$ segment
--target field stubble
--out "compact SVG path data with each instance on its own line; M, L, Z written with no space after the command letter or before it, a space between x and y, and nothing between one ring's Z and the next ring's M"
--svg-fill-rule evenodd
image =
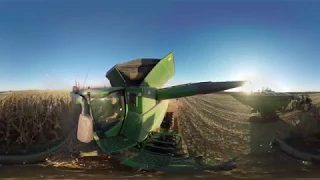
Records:
M239 154L247 153L248 151L248 123L245 118L249 117L248 113L251 110L234 101L227 100L222 96L202 95L204 96L198 96L183 98L178 101L179 107L178 115L179 120L178 122L180 131L187 145L189 151L196 151L204 156L205 159L210 163L228 159ZM231 109L226 109L226 107Z

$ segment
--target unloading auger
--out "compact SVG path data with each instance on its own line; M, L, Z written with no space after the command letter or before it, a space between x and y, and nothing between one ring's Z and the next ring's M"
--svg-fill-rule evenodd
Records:
M125 165L139 169L161 171L165 172L172 171L184 171L211 170L215 171L230 170L235 167L235 159L220 164L210 165L204 164L201 160L201 156L189 156L182 151L182 139L180 135L172 130L174 119L173 112L167 112L169 99L173 99L201 94L213 93L242 86L246 81L212 82L203 82L186 84L162 88L167 81L175 75L174 54L170 53L162 59L139 59L116 65L109 70L106 75L110 82L111 87L81 90L76 86L73 87L73 96L82 107L82 112L79 118L78 127L78 139L83 142L87 143L95 140L98 145L105 153L119 159Z

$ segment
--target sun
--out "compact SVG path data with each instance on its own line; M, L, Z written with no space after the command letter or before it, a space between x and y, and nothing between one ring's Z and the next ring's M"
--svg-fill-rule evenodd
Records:
M242 92L250 93L253 92L252 84L249 82L245 83L242 87L241 86L239 90Z
M236 79L238 80L242 80L249 81L249 82L244 84L243 86L239 88L239 91L246 92L248 93L253 91L254 90L253 83L257 81L257 75L258 75L255 70L249 69L245 69L247 70L244 70L236 74Z

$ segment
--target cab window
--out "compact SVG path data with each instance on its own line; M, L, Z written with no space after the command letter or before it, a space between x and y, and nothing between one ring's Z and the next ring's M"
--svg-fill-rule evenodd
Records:
M125 114L124 93L121 91L117 92L114 92L105 97L101 98L97 98L91 99L91 108L94 120L95 125L95 129L102 131L108 131L118 123L124 119Z

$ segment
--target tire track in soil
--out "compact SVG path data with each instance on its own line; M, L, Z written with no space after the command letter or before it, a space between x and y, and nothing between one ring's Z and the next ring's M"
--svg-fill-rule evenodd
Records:
M213 126L218 129L222 131L234 134L237 134L241 136L248 134L248 130L249 126L247 125L243 128L236 127L237 124L231 122L231 123L226 121L221 123L220 121L220 117L219 116L211 115L209 111L208 113L208 110L199 108L198 111L198 112L203 114L204 117L202 121L208 126L211 127ZM224 121L223 119L222 121Z
M214 135L215 133L212 132L212 128L209 123L204 121L206 117L202 114L200 113L198 108L197 107L192 105L186 97L184 100L184 105L189 108L185 110L193 116L196 116L198 120L194 122L198 125L197 126L205 127L204 128L208 129L207 133L209 134L213 134ZM213 126L214 129L221 134L221 132L223 132L220 127L215 127Z
M193 99L189 98L191 99L186 99L191 105L192 107L199 106L203 107L204 108L199 108L199 111L207 117L207 121L205 121L209 124L214 125L217 127L230 132L233 133L241 134L246 133L249 129L249 123L245 122L230 120L222 117L218 114L215 113L215 109L207 105L203 104L203 102ZM194 103L198 102L197 103L197 104Z
M251 113L251 108L247 106L244 105L235 99L230 95L212 94L206 94L208 95L204 95L194 96L194 97L205 100L206 101L213 105L217 109L223 110L227 112L236 112L246 114Z
M185 117L185 116L179 113L180 118L184 120L183 121L179 121L179 126L180 132L182 136L187 147L188 152L191 153L194 151L199 152L201 152L203 149L204 148L200 146L199 142L200 142L204 139L204 135L191 123L189 123L186 121L185 120L190 117Z
M235 119L238 121L242 121L247 122L247 118L250 116L251 112L251 108L244 105L234 99L230 99L230 101L219 101L215 100L215 96L219 96L220 95L216 95L208 98L204 97L199 97L195 96L194 98L196 98L209 104L212 106L214 106L216 111L220 111L222 115L223 114L226 114L233 115L233 118L231 119ZM241 116L243 117L238 117Z
M195 126L190 119L191 119L189 115L185 113L184 114L185 110L183 107L179 112L184 112L182 113L178 113L181 118L179 122L180 131L186 145L189 153L193 153L191 152L195 151L198 153L203 155L205 159L209 159L209 157L219 157L223 156L219 152L223 151L223 149L216 149L220 147L214 147L215 151L210 151L212 152L208 153L207 149L207 144L216 144L215 140L206 138L203 133L199 130L199 127Z
M223 109L222 110L223 104L215 104L215 105L206 99L197 97L192 97L194 98L205 106L211 109L213 105L215 108L212 109L215 113L227 120L239 123L248 124L248 120L251 115L251 110L247 108L247 112L239 111L239 109L231 110L225 108ZM226 102L225 104L227 104Z
M204 154L204 158L217 157L219 158L215 160L221 160L221 158L230 158L230 154L237 154L242 153L247 151L247 143L244 137L224 131L220 128L210 125L203 121L207 118L199 112L199 107L190 105L185 98L180 100L181 104L179 108L179 115L181 118L180 124L181 132L189 149L194 148Z
M216 126L215 122L214 124L215 119L209 118L208 120L208 116L207 116L201 112L202 108L199 106L197 106L189 102L191 98L186 98L185 100L189 107L193 107L196 109L196 113L201 116L200 122L201 120L202 124L203 125L211 129L214 128L220 131L221 136L222 138L227 137L229 137L229 136L231 132L232 136L236 136L237 137L232 137L229 139L234 140L234 138L241 140L246 140L247 134L249 133L245 133L237 132L233 131L225 127L221 126ZM224 134L227 133L228 133L227 136ZM208 123L211 122L212 124ZM237 144L237 142L234 143ZM240 133L242 134L239 134Z

